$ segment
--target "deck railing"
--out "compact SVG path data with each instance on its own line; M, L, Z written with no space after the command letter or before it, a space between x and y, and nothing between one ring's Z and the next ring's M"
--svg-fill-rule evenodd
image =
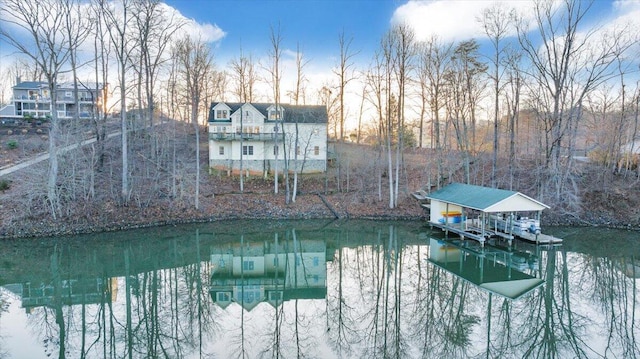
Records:
M281 134L275 133L209 133L209 140L226 141L238 141L242 140L251 141L275 141L275 135L283 136Z

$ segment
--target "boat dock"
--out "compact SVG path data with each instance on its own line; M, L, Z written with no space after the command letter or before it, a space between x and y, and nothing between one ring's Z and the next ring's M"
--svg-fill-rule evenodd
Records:
M458 235L463 239L467 238L475 240L483 244L488 238L499 237L510 242L515 238L541 245L555 245L562 243L562 239L549 235L541 233L540 222L541 211L549 207L544 204L518 192L486 187L454 183L432 193L416 192L412 194L430 214L429 225L443 230L446 234L450 232Z

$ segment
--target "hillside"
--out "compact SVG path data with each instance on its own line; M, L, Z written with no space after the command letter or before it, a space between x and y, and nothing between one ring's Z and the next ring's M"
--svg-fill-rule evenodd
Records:
M332 208L342 218L423 218L426 214L409 193L435 182L435 153L426 149L411 149L403 154L405 166L400 173L401 182L397 208L388 209L388 179L386 159L372 147L347 143L331 145L335 158L326 174L307 175L300 178L298 197L295 203L285 204L285 181L280 181L279 195L273 194L273 178L252 177L246 178L244 194L239 192L239 178L221 173L209 174L205 166L208 158L206 136L201 133L200 153L202 170L199 209L195 210L194 137L191 126L173 123L151 134L139 134L131 149L130 164L132 171L132 197L127 205L120 204L119 197L121 155L118 138L106 141L104 155L100 157L101 165L94 171L86 170L88 162L98 166L95 146L87 146L79 153L63 156L60 186L64 191L61 215L54 220L48 212L44 194L47 165L46 161L1 178L7 187L0 194L0 237L24 237L104 231L157 225L239 218L335 218ZM581 163L572 175L575 191L562 196L564 200L556 201L549 195L540 197L536 191L540 171L521 163L513 188L552 206L543 215L543 225L593 225L639 229L640 225L640 186L636 173L616 174L589 163ZM46 150L47 138L38 129L14 130L9 135L6 128L0 128L2 167ZM479 156L474 160L471 177L477 179L476 184L488 184L490 172L490 160ZM446 181L463 181L459 160L449 155L444 164L447 170ZM163 143L165 148L155 148L159 159L173 167L160 166L149 157L154 143ZM499 188L506 188L505 176L501 173ZM325 203L321 197L325 198L331 209ZM158 141L146 141L151 137Z

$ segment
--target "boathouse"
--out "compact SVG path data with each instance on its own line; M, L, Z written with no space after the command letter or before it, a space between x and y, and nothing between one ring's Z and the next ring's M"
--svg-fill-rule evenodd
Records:
M524 239L534 238L536 242L539 234L539 221L542 210L550 207L519 192L513 191L459 183L453 183L424 197L429 200L430 224L440 228L447 232L451 231L462 236L484 242L487 237L498 236L511 240L514 234L514 229L519 230L519 225L523 223L522 219L534 217L530 223L537 223L537 228L531 230L524 228L522 237L526 237L530 232L534 237ZM520 232L516 231L516 235L520 236Z

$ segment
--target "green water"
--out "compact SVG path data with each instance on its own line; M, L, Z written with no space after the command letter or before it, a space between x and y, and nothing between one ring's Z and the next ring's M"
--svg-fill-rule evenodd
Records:
M540 248L517 241L512 248L496 242L481 248L476 242L450 239L418 222L328 221L275 222L271 221L234 221L221 223L157 228L78 237L0 242L0 358L261 358L464 358L468 357L513 358L640 357L640 316L638 290L640 271L640 233L588 228L550 228L544 232L566 239L561 247Z

